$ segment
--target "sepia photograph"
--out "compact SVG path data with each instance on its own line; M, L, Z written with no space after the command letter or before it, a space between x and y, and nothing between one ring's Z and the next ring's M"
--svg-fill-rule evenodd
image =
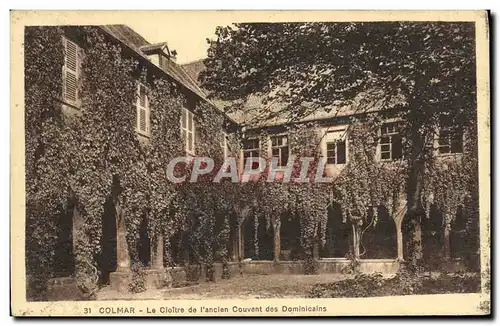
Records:
M440 12L251 12L181 11L36 12L11 11L12 39L12 59L11 150L11 278L13 315L170 316L248 316L452 314L490 315L490 130L488 13L484 11ZM397 302L371 311L354 310L350 298L375 302Z

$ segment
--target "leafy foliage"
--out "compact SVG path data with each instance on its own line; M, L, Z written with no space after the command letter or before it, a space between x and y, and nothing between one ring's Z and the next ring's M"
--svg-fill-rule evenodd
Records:
M307 22L303 23L241 23L216 29L217 40L209 40L208 58L203 62L208 69L199 76L203 84L214 96L230 103L225 109L229 112L242 110L250 95L261 96L263 105L280 104L262 114L261 120L250 121L257 124L279 115L292 123L324 111L337 113L348 104L355 114L364 114L369 121L377 122L382 115L402 119L401 133L405 143L403 154L405 166L404 172L408 206L408 218L412 224L410 242L416 244L411 254L417 256L421 250L418 229L428 197L432 193L435 198L443 193L437 188L448 191L440 206L447 215L457 207L457 198L463 197L464 183L453 195L454 187L444 188L460 178L439 183L444 174L432 168L436 127L444 114L449 123L466 129L475 125L476 100L474 24L470 23L430 22ZM392 198L370 198L374 185L362 175L358 180L355 173L350 173L349 180L354 177L352 186L367 190L352 196L347 189L350 185L336 192L351 202L342 209L360 220L366 213L366 208L381 200L387 201ZM392 173L383 173L388 169L380 169L375 166L367 168L387 182ZM360 166L371 160L372 153L366 152L365 158L358 156ZM380 110L380 114L366 115L369 110ZM477 157L476 151L472 150L473 156ZM474 132L468 136L475 138ZM469 188L469 193L476 191Z
M326 284L315 284L307 295L311 298L356 297L392 296L420 294L467 293L476 293L480 291L480 278L476 275L452 275L444 274L437 276L420 276L406 272L401 272L390 278L384 278L382 274L378 273L368 274L358 274L352 279L348 279Z

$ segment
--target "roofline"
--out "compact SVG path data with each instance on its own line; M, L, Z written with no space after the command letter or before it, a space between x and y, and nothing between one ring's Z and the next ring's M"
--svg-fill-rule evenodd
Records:
M197 59L196 60L192 60L188 62L182 64L178 64L182 66L191 64L201 62L207 59L207 57L203 58Z
M390 113L394 111L400 111L395 108L390 108L386 109L379 109L371 111L358 112L354 112L350 114L332 116L332 117L305 118L297 121L274 123L253 126L251 125L247 125L244 123L239 123L239 125L244 125L250 130L256 130L266 128L273 128L283 126L289 124L297 124L311 122L315 121L326 124L333 122L337 120L346 119L346 118L366 115L374 113L386 112Z

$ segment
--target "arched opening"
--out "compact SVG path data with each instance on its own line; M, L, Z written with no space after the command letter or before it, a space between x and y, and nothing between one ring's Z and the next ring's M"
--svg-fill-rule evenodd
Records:
M332 203L328 208L328 216L325 235L325 244L320 250L320 258L345 258L348 252L352 251L353 242L352 233L352 228L350 223L346 221L344 223L340 204Z
M109 277L110 273L116 270L117 264L117 240L116 215L115 204L110 196L106 201L104 205L104 210L102 222L101 253L98 259L98 268L100 272L100 284L109 284Z
M65 209L62 210L60 214L57 215L57 240L55 248L54 265L54 269L55 277L65 277L73 275L75 271L75 262L73 252L73 214L74 206L72 202L70 201Z
M280 260L298 260L303 259L303 253L300 241L301 234L300 233L300 220L292 214L287 213L281 217L280 234L280 248L281 246Z
M430 208L429 216L422 218L421 224L422 232L422 240L423 260L427 268L434 270L439 268L443 259L444 237L444 228L443 215L433 204Z
M274 252L273 230L271 225L266 220L263 216L253 214L253 215L246 218L243 224L244 238L244 258L250 258L253 260L273 260ZM258 224L256 229L256 218L258 218Z
M148 222L147 218L143 217L140 224L139 229L138 253L139 262L144 266L150 266L151 260L151 248L149 236L148 231Z
M451 258L462 258L466 257L468 249L466 245L468 240L467 227L467 218L463 206L459 206L455 218L451 224L450 246L451 252Z
M187 237L186 232L181 230L177 230L174 235L170 237L170 248L171 262L172 266L167 267L183 266L185 264L184 253L187 248ZM169 253L165 253L163 257L168 257L167 254ZM169 250L166 247L165 250Z
M376 219L372 211L369 211L367 221L362 227L361 243L360 244L361 258L368 259L378 259L397 258L397 238L396 227L394 219L390 216L388 211L385 206L382 205L377 208L377 217Z

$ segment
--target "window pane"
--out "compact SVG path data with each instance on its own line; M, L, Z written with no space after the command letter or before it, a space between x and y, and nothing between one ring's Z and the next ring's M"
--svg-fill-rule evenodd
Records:
M253 151L250 152L252 157L259 157L259 151L257 150Z
M278 138L276 137L271 137L272 146L278 146Z
M328 143L327 146L327 163L330 164L335 164L336 162L335 144L333 143Z
M275 157L279 157L280 151L280 149L278 148L273 148L272 151L272 156Z
M245 140L243 143L243 148L246 149L254 149L259 148L258 144L258 140L254 139L249 139L251 140Z
M337 143L337 164L345 164L346 162L346 148L345 141L340 141L338 142Z
M384 136L386 137L381 137L380 142L382 144L389 144L390 142L390 137Z
M381 159L385 160L390 159L390 153L388 152L382 152L381 155Z
M390 145L388 144L384 144L382 145L381 146L381 152L389 152L390 150Z

